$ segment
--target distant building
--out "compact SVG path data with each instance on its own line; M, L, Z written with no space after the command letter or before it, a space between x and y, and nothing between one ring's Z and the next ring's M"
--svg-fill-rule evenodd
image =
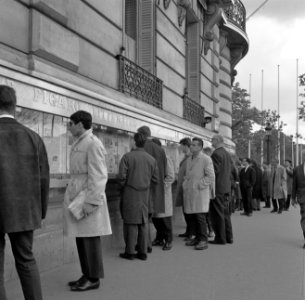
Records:
M18 98L17 119L40 134L46 143L51 171L50 203L45 227L36 234L36 249L41 272L74 259L74 242L64 239L62 231L62 214L61 207L69 171L69 150L72 142L66 126L69 116L77 110L82 109L92 113L94 121L94 132L104 143L108 152L107 162L110 178L116 175L120 158L130 147L131 136L140 125L150 125L152 135L160 139L177 167L179 163L178 141L185 136L200 136L209 144L212 135L216 132L223 134L227 148L234 151L234 144L231 139L232 108L231 101L231 87L236 72L235 67L248 51L248 41L245 24L246 12L241 0L114 0L108 1L88 0L2 0L0 14L0 83L10 85L16 89ZM118 207L118 195L114 179L110 179L107 189L107 193L114 234L106 240L107 248L122 242ZM13 268L13 261L9 258L6 263L7 279Z

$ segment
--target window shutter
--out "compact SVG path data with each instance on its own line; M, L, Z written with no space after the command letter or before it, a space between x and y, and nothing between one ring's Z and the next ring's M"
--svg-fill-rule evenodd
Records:
M134 40L138 39L137 38L137 0L125 0L125 30L126 34Z
M191 23L187 24L187 56L188 54L187 61L188 66L187 71L187 76L188 96L194 101L200 104L200 49L199 45L200 37L200 31L199 22Z
M151 73L154 74L155 49L155 45L154 41L155 37L155 10L154 12L155 7L154 0L138 0L139 6L139 61L139 65Z

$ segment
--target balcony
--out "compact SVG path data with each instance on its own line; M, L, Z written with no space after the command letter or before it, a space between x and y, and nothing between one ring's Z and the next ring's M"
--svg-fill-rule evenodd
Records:
M205 127L204 121L204 117L205 109L199 104L190 99L187 95L184 95L183 102L183 118L188 121L199 126L204 127Z
M119 88L121 92L129 94L144 102L149 104L162 110L162 94L163 82L155 76L150 73L136 64L132 61L121 55L118 56L119 62Z
M234 0L233 4L224 10L227 17L229 21L235 25L240 28L245 32L246 32L246 11L244 6L240 0Z
M241 0L232 0L231 4L223 8L224 14L223 19L224 21L222 29L227 33L226 38L226 45L230 48L231 60L232 78L232 82L234 81L234 77L236 72L232 71L236 68L235 67L243 57L247 54L249 47L249 42L248 37L246 33L246 11L244 6Z

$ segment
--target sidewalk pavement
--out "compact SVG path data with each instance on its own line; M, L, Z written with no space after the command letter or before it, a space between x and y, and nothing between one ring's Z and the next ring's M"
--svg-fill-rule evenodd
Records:
M235 212L232 216L234 235L234 245L210 245L207 250L197 251L190 247L185 246L183 240L176 235L184 231L184 226L180 221L175 226L175 234L173 250L163 251L158 247L154 247L147 261L128 261L117 257L124 250L119 248L104 253L104 259L105 277L99 289L85 292L70 292L66 282L80 277L80 269L78 263L69 264L41 275L44 300L74 300L83 299L98 300L102 299L111 300L222 300L304 300L304 255L302 233L300 227L299 209L291 208L290 212L285 212L281 215L270 213L270 209L263 209L259 212L254 212L252 217L241 216L239 212ZM23 299L19 281L15 280L6 283L6 288L9 300Z

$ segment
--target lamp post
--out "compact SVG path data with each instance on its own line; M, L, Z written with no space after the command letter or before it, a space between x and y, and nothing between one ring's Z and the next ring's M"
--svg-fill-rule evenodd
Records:
M294 168L295 163L294 165L294 148L293 135L290 135L291 143L291 155L292 165Z
M272 128L271 124L268 122L267 121L267 126L265 128L267 140L266 139L267 147L267 165L271 164L270 163L270 140Z
M284 126L287 126L287 124L282 121L280 122L279 131L279 137L282 132L283 138L283 163L285 162L286 156L285 149L286 151L285 146L285 135L283 129L284 131ZM279 154L281 151L281 144L279 139ZM280 154L279 157L280 159Z

